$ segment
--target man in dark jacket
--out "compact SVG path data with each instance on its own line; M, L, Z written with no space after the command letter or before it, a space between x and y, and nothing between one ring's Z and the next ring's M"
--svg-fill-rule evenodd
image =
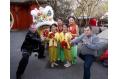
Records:
M24 73L25 69L27 66L29 60L29 56L30 56L32 52L38 52L38 59L46 57L44 55L44 45L42 45L40 36L38 34L36 30L36 27L32 26L31 26L27 34L23 43L21 47L22 57L22 59L20 60L18 68L16 74L17 79L21 79L22 74Z

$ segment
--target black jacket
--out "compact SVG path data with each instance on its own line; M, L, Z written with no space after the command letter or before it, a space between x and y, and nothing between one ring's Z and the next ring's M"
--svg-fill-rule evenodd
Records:
M21 51L24 52L31 52L35 49L39 49L39 47L41 44L41 39L37 32L34 33L30 31L27 32L29 33L27 33L24 41L21 47Z

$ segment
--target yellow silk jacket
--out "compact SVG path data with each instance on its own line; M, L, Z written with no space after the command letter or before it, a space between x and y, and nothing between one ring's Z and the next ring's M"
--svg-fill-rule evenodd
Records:
M70 47L70 41L72 37L72 34L69 32L65 33L61 32L60 35L60 42L64 40L66 41L68 45L68 50Z

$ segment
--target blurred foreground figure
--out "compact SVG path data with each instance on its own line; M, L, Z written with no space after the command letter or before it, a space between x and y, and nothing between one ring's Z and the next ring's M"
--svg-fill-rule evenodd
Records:
M33 53L31 52L37 52L38 54L38 59L46 57L44 55L44 45L42 45L41 39L36 30L35 24L34 24L32 25L31 26L27 34L26 35L25 39L21 47L22 57L22 59L20 60L16 74L16 79L21 79L21 77L23 74L27 66L29 60L29 56Z

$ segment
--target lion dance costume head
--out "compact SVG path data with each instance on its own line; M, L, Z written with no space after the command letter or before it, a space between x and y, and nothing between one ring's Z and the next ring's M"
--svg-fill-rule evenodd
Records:
M51 6L46 6L45 8L41 7L38 8L40 9L34 8L35 9L31 10L31 14L33 19L33 25L34 23L36 27L38 32L39 32L40 35L47 36L46 34L48 33L49 29L49 28L52 24L56 24L56 23L53 18L54 14L54 12ZM44 33L45 32L47 33Z

